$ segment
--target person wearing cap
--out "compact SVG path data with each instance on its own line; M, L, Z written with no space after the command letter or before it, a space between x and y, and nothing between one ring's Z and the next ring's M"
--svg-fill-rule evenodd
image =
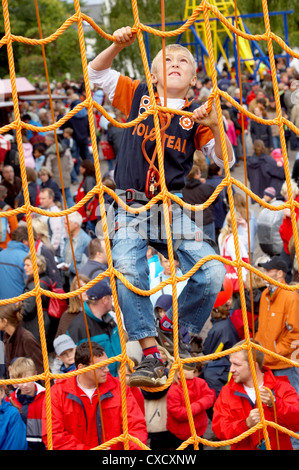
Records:
M76 369L75 362L75 357L76 345L70 336L64 334L55 338L53 344L56 355L58 360L59 360L63 363L60 368L60 372L65 373L70 372Z
M167 326L166 318L167 312L172 306L173 300L172 295L168 294L163 294L158 297L154 307L154 312L156 319L158 336L157 337L157 342L166 352L168 359L173 359L174 349L173 336L173 332L167 330ZM182 349L190 350L190 343L191 339L188 330L184 327L179 325L179 341ZM162 328L161 321L163 322L164 328Z
M287 360L295 360L299 331L299 296L297 292L288 290L276 285L270 281L268 286L262 293L260 301L258 327L255 338L264 348ZM299 375L296 367L291 365L280 358L269 354L265 354L265 366L269 367L275 376L287 376L291 384L299 395ZM275 281L281 284L285 284L285 279L287 271L287 266L283 259L279 256L275 256L266 262L259 263L259 267L264 268L264 273ZM299 449L299 441L295 440L294 445Z
M68 328L67 333L73 340L77 346L83 342L88 341L88 336L86 331L85 316L88 327L90 340L98 343L104 348L108 358L121 354L121 347L118 327L111 314L112 306L112 293L111 288L106 279L104 279L96 284L86 291L88 299L84 303L84 310L78 314L74 320L70 324ZM114 362L109 365L110 372L113 376L117 377L118 362Z
M257 218L257 235L259 244L262 251L269 256L279 255L281 252L283 247L283 243L279 232L279 228L283 219L283 210L278 211L263 207L260 212ZM282 201L276 200L276 191L274 187L267 187L264 191L263 200L270 205L277 206L282 204Z

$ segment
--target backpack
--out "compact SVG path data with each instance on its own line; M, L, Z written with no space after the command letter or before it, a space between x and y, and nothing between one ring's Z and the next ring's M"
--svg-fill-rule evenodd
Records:
M57 318L59 319L62 315L68 308L68 304L66 299L60 299L52 297L49 297L49 304L47 312L50 317ZM66 292L61 288L57 288L56 285L56 281L55 283L51 283L50 287L49 284L43 280L39 281L43 283L46 285L51 288L50 289L51 291L60 294L62 294Z
M6 241L8 230L8 221L7 217L0 217L0 243L2 243ZM5 204L0 210L2 212L11 209L9 205Z

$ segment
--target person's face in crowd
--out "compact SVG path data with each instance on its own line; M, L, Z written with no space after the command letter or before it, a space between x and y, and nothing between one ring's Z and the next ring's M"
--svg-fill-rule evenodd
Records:
M67 367L71 366L75 361L75 356L76 348L73 348L69 349L60 354L59 358L64 364Z
M27 276L29 276L33 275L33 266L31 260L27 259L24 262L24 270Z
M14 175L14 171L12 167L5 167L4 169L3 167L2 175L4 179L5 180L10 183L13 183L15 174Z
M93 388L96 386L96 382L99 384L105 383L107 379L107 376L109 372L108 365L106 365L101 367L94 370L87 371L82 378L87 389L88 388ZM107 356L105 353L100 357L94 356L93 361L94 362L89 365L96 364L97 364L106 360L107 360ZM81 364L78 364L78 369L81 369L85 367L87 367Z
M74 222L69 219L67 225L67 221L65 218L64 223L64 227L67 233L68 233L68 227L69 225L69 230L71 235L75 233L77 230L79 226L78 227L78 223Z
M45 143L47 146L48 147L52 145L54 143L52 139L47 135L45 137Z
M19 388L21 395L25 395L34 396L35 394L35 384L33 380L32 382L22 383L17 384L18 389ZM34 373L36 372L30 371L23 373L22 378L30 377L36 374Z
M168 259L164 257L163 257L160 262L163 269L163 271L165 275L169 275L170 276L171 274L170 263Z
M161 319L166 315L166 311L160 307L158 307L157 310L158 314Z
M282 271L280 270L274 269L268 270L264 269L264 274L268 276L278 282L281 282L282 280ZM272 287L274 287L274 284L270 283L272 282L267 282L268 285Z
M40 204L40 208L41 207L45 209L49 208L53 204L53 200L46 191L44 192L41 191L39 195Z
M36 148L33 153L34 158L37 159L43 155L41 154L43 153L39 152Z
M270 203L272 199L270 196L266 195L264 195L263 198L265 202Z
M255 154L259 156L260 155L262 154L263 148L262 146L256 143L255 145L254 143L254 150Z
M258 117L262 117L262 113L259 107L256 107L254 110L254 114Z
M239 351L230 355L230 372L235 383L239 383L244 384L248 383L251 378L251 374L250 367L248 362L245 358L243 351Z
M46 183L48 181L49 177L49 175L45 173L41 173L40 172L39 177L42 182L42 183Z

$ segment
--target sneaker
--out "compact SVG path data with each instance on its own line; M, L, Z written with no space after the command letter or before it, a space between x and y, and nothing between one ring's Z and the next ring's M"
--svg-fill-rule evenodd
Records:
M147 355L149 356L144 357L140 364L134 367L134 371L131 375L129 381L130 386L145 387L150 387L161 386L165 384L167 380L167 377L165 373L165 367L162 362L158 359L151 355Z
M156 340L159 345L165 353L169 361L174 362L174 354L173 331L166 331L161 329L157 323L157 335ZM188 359L192 357L189 351L188 345L182 341L182 337L179 331L179 340L178 344L179 354L180 359ZM185 363L184 366L185 369L193 370L197 364L193 363Z

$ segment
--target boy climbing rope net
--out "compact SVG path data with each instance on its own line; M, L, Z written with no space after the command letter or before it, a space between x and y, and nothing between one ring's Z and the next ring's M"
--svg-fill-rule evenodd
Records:
M165 179L168 190L180 198L185 178L192 168L194 151L199 149L219 166L224 167L218 120L214 106L209 111L207 102L200 107L185 98L190 87L195 85L197 77L194 58L187 48L176 44L165 47L166 85L164 81L162 50L158 53L152 63L151 76L157 105L164 106L174 110L182 110L192 113L192 117L168 112L159 113L160 126L163 133ZM141 123L124 129L114 175L117 195L129 205L144 205L160 191L159 171L157 167L155 125L153 115L148 115ZM167 257L168 252L166 235L162 233L163 220L157 216L157 204L145 213L143 218L118 206L115 212L115 223L112 242L112 255L114 266L132 285L145 291L149 290L149 270L146 256L148 243ZM173 307L169 309L165 317L156 325L150 298L136 293L117 278L117 293L129 340L139 342L143 350L143 359L131 376L130 385L155 387L165 383L166 377L156 340L158 327L168 336L173 351ZM147 84L124 76L111 68L114 59L121 50L134 42L136 35L130 27L124 27L114 32L114 42L97 56L88 66L90 81L100 87L109 98L113 106L126 115L129 123L153 106ZM199 334L213 307L217 295L221 288L225 273L224 265L216 259L211 259L203 264L189 279L178 299L178 323L194 334ZM215 254L216 247L191 220L178 203L171 203L171 229L173 248L178 258L181 270L185 275L201 258ZM233 149L226 136L227 155L230 168L234 163ZM190 357L188 348L179 340L179 354L181 358Z

